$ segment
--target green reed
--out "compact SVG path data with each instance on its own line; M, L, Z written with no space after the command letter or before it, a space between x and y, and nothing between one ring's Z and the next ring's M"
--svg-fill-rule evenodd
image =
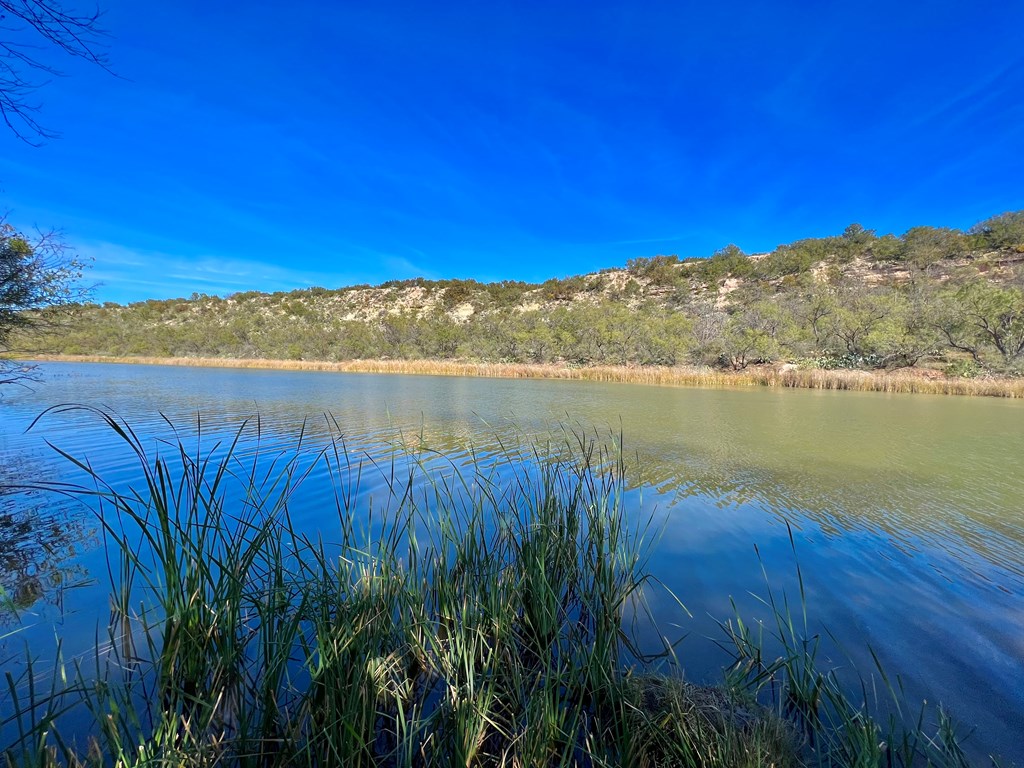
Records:
M769 662L760 637L740 620L723 625L737 657L723 688L703 688L648 671L631 637L632 617L645 611L643 588L658 588L645 570L652 526L625 512L626 469L620 452L570 432L547 444L505 445L502 452L459 465L426 451L397 449L388 461L356 460L340 438L316 449L303 439L290 457L260 455L260 424L244 425L225 443L187 445L184 437L153 454L127 424L102 411L89 408L137 458L140 480L129 488L113 487L83 459L66 456L89 480L88 486L50 486L89 501L98 512L111 547L112 620L93 658L59 663L42 690L31 667L22 681L7 676L16 733L5 753L9 765L228 766L739 766L960 764L951 724L932 739L893 728L883 749L880 728L863 707L852 706L831 674L816 672L815 645L797 630L785 606L772 602L783 653ZM289 501L316 468L325 468L333 486L333 524L315 533L302 530L291 517ZM383 491L367 506L360 487L368 473L383 479ZM60 727L72 710L89 724L70 735ZM255 430L257 450L244 449Z

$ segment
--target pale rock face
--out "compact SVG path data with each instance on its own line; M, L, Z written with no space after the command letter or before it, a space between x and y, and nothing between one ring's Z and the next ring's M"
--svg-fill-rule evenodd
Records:
M734 291L740 286L742 281L737 278L727 278L718 290L718 296L715 305L716 309L723 309L728 306L728 295Z
M475 312L475 308L471 302L465 302L456 306L450 310L449 315L458 322L466 322Z

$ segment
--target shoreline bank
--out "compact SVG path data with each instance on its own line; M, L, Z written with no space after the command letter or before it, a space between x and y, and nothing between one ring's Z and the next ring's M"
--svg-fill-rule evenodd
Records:
M1002 378L949 378L917 371L873 372L848 370L752 368L737 372L690 366L608 366L574 367L545 364L481 363L435 360L352 360L343 362L235 358L75 355L37 355L30 362L82 362L277 370L505 378L523 378L719 388L771 387L999 397L1024 399L1024 379Z

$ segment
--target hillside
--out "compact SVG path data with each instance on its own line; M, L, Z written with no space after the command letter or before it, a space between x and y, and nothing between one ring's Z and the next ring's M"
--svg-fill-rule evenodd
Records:
M959 375L1020 372L1024 365L1024 214L1024 210L990 218L967 231L917 226L900 236L878 235L853 224L840 236L796 241L768 253L749 255L730 245L705 260L660 256L633 259L624 267L532 284L509 281L485 284L469 280L408 280L333 289L318 287L268 295L254 291L223 297L196 294L187 299L82 306L72 327L53 334L20 339L15 347L25 354L40 352L127 356L223 357L334 361L354 359L441 359L567 364L572 366L709 364L740 370L753 363L790 362L804 367L888 369L926 364Z

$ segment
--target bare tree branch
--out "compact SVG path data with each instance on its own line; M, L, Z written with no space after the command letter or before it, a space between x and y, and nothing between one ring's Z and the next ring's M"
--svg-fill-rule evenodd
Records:
M25 142L34 145L58 136L36 120L41 105L33 99L35 93L49 81L45 78L60 76L62 72L44 59L47 51L56 47L65 55L82 59L109 71L107 58L104 50L107 34L100 26L100 12L81 13L63 8L59 0L0 0L0 116L11 131Z

